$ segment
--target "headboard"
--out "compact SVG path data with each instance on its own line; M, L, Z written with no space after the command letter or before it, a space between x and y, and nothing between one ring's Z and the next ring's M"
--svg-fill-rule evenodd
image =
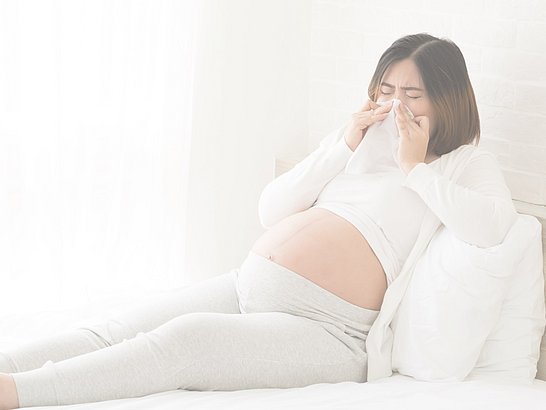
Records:
M538 219L542 226L542 236L543 258L544 265L543 266L543 272L545 276L545 284L546 282L546 206L542 206L519 201L513 200L516 209L519 213L533 216ZM540 348L540 360L539 360L536 378L546 381L546 332L543 336ZM545 298L546 296L546 286L545 288Z

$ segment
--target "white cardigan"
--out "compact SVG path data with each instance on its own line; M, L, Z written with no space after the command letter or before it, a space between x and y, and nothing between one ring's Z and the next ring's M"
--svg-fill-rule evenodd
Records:
M511 195L494 154L474 145L464 145L440 157L438 166L432 167L424 163L416 165L405 178L403 185L415 191L448 229L452 230L457 237L465 242L481 247L489 247L500 243L516 219L516 212L511 199ZM352 152L342 137L345 125L333 131L322 140L319 147L292 168L269 183L263 190L260 196L258 206L260 222L265 228L269 228L284 218L314 206L322 190L336 175L340 173L358 152ZM455 184L451 175L453 163L459 164L463 160L464 172ZM468 157L460 151L468 151L473 154Z
M506 184L495 156L482 148L474 145L463 145L440 158L440 166L433 168L424 163L417 164L405 178L403 184L418 193L428 207L416 241L397 277L387 289L380 312L368 335L366 343L368 358L368 381L391 376L392 330L389 326L402 299L418 259L426 248L439 226L443 224L461 240L479 247L489 247L501 243L517 218L517 213L511 199L511 194ZM347 163L354 154L347 145L343 137L344 125L330 133L320 142L320 146L290 170L270 182L263 190L258 203L260 221L267 229L284 218L313 206L324 187L338 174L343 171Z

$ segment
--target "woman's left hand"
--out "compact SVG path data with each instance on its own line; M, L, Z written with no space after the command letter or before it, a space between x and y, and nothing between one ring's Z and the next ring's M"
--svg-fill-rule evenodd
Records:
M424 161L427 151L429 139L429 119L425 116L419 116L411 119L406 109L401 101L395 110L395 119L398 129L400 137L398 153L398 161L400 167L407 175L416 164Z

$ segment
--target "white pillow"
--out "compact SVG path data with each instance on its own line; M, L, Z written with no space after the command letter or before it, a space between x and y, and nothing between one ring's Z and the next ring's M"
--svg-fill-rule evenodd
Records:
M546 311L544 295L543 251L541 230L542 226L536 218L526 215L521 215L529 226L527 230L528 244L524 254L511 278L507 294L504 299L499 320L494 328L487 338L475 367L466 380L482 377L504 379L510 383L517 382L529 383L535 379L537 372L537 363L540 353L540 345L546 325Z
M391 325L394 334L392 361L393 371L425 381L463 381L479 362L481 374L501 369L507 373L517 370L521 375L522 357L526 357L525 365L527 369L538 361L538 347L544 327L544 303L543 286L539 290L531 289L530 281L536 287L543 276L541 269L536 269L538 262L535 253L527 255L529 251L540 245L540 224L535 217L518 214L518 218L501 244L487 248L481 248L459 240L445 226L441 226L418 261L411 281ZM508 299L520 307L517 314L524 317L517 329L512 326L513 320L502 316L511 305ZM518 300L510 299L511 289L517 281L520 290L527 289L528 294L517 293L514 297ZM516 330L519 339L517 347L508 339L507 333L513 334ZM518 302L521 297L533 300L532 306ZM522 352L513 351L525 343L530 347ZM503 360L504 356L520 359L507 362ZM527 271L527 275L521 275L522 268ZM499 334L503 340L494 340ZM535 354L528 357L531 349ZM520 265L524 260L527 264Z

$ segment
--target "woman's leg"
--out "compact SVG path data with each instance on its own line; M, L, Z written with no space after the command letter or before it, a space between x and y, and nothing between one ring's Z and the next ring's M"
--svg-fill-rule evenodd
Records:
M367 374L367 355L356 342L352 343L350 338L340 339L336 326L302 317L280 312L265 312L244 314L204 313L185 314L171 320L152 331L138 334L133 338L109 347L56 363L48 362L41 368L12 375L18 390L20 406L61 405L135 397L176 389L199 390L232 390L262 388L281 388L298 387L318 383L333 383L345 381L364 382Z
M132 338L139 332L146 332L151 330L175 317L188 313L199 312L239 313L238 301L235 286L238 269L233 269L228 272L192 285L179 288L160 296L154 298L141 306L132 309L106 322L63 332L49 337L43 338L0 352L0 373L10 373L23 372L41 367L48 361L56 362L111 346L124 340Z

